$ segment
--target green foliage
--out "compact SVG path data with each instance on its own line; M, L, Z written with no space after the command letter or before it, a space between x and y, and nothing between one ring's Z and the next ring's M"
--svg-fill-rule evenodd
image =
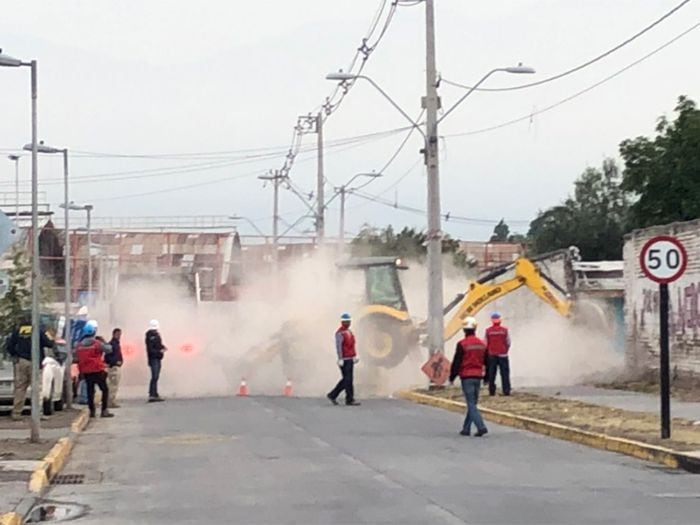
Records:
M584 258L588 260L613 260L622 258L623 237L628 207L627 199L620 185L621 179L619 170L614 160L606 158L601 168L587 168L575 183L574 194L561 204L539 213L538 217L532 221L528 235L530 246L534 254L538 254L575 245L579 247Z
M499 223L495 226L493 234L490 239L490 242L508 242L510 237L510 229L509 227L502 218Z
M381 229L365 225L351 243L351 254L355 257L382 256L395 256L410 260L424 261L427 251L427 238L425 234L413 228L404 227L400 232L396 233L391 225ZM459 250L459 241L445 235L442 242L442 254L452 254L455 266L462 268L468 267L465 254Z
M625 164L622 188L634 198L630 211L630 227L636 228L700 218L700 112L693 101L685 97L679 97L675 110L677 114L675 121L671 122L664 116L659 119L656 129L656 138L640 137L623 141L620 146L620 152Z
M28 260L25 253L22 249L15 247L11 253L12 263L12 267L8 269L9 285L7 292L0 300L0 335L5 335L11 332L21 320L23 313L30 309L31 305L31 265Z

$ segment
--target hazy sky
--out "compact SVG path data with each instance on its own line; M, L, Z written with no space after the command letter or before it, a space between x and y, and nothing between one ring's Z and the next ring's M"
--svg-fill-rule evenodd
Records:
M264 171L281 167L297 117L315 109L334 88L324 75L347 65L380 4L380 0L133 1L69 0L49 2L4 0L0 20L0 47L11 56L39 61L39 130L47 144L76 151L71 163L73 201L94 203L97 216L160 215L246 215L270 231L272 191L255 178ZM449 136L480 129L540 110L616 72L700 21L700 1L692 1L678 13L624 49L565 79L517 92L475 93L442 124L441 184L443 212L483 219L511 219L512 229L524 231L537 211L565 199L577 174L616 153L621 139L652 133L658 115L670 113L679 94L700 100L700 70L696 67L700 29L604 85L553 110L499 130L461 137ZM487 82L490 87L514 85L554 75L612 48L678 4L681 0L489 0L436 0L438 69L445 79L470 84L492 68L524 63L538 69L535 76L497 75ZM325 124L327 192L356 173L380 169L404 139L404 134L338 147L339 139L404 126L403 118L368 85L359 82ZM409 114L418 115L424 84L424 5L400 7L384 39L371 57L364 72L381 84ZM30 140L29 71L2 67L0 71L0 152L5 155ZM384 174L363 190L420 210L425 208L425 177L416 134ZM425 217L349 196L346 229L356 232L363 223L425 226ZM43 187L54 206L62 199L60 158L43 157L39 168ZM300 156L290 176L303 191L315 190L315 151ZM448 222L444 230L466 240L486 238L494 226ZM304 204L288 191L283 191L280 211L289 223L304 213ZM0 192L13 192L14 167L9 160L0 162ZM327 219L329 234L337 234L338 200L331 204ZM444 83L439 90L445 107L462 92ZM176 158L130 158L103 155L181 155ZM29 158L22 159L22 179L28 183ZM183 173L147 171L170 167ZM307 136L304 144L313 145L315 136Z

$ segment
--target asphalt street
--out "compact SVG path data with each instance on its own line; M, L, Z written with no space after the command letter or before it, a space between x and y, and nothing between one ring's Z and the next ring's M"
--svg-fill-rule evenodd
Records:
M360 407L331 406L326 399L250 398L171 400L160 404L126 403L113 420L96 420L79 440L64 474L85 474L83 485L54 485L48 499L87 505L88 513L74 523L87 524L179 523L254 524L353 524L357 523L506 524L594 523L645 524L697 523L700 506L700 477L518 430L491 425L489 435L483 438L459 437L460 415L396 400L368 400Z

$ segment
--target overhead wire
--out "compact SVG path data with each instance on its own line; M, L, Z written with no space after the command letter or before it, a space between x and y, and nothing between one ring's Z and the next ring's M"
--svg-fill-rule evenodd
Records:
M534 111L522 116L494 125L469 131L443 135L447 138L451 138L476 135L500 129L525 121L529 121L535 116L543 114L583 95L617 77L641 63L647 60L673 44L693 31L700 27L700 22L697 23L640 58L636 60L612 74L593 84L579 91L541 109Z
M466 89L475 89L476 91L493 92L502 92L519 90L537 86L563 78L581 70L609 56L633 42L687 5L692 0L683 0L669 11L633 35L612 48L592 58L581 64L560 73L547 78L532 82L515 86L496 88L476 88L442 78L441 81L450 85Z

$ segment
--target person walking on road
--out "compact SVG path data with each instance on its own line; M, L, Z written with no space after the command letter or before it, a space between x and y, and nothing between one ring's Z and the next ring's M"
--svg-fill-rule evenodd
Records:
M76 354L80 373L84 376L87 386L87 400L91 418L96 417L95 396L95 387L98 386L101 392L101 417L110 419L114 415L108 411L109 389L107 383L107 373L105 369L105 354L111 353L112 349L110 345L105 342L103 338L97 335L97 322L90 320L83 329L83 334L76 350Z
M510 334L507 328L502 325L502 319L499 313L494 312L491 316L492 325L485 332L485 340L487 347L488 356L487 361L487 377L488 381L489 395L493 396L496 392L496 377L498 371L500 373L502 391L505 396L509 396L511 392L509 359L508 354L511 344Z
M32 367L31 337L32 331L31 316L27 313L22 319L18 328L13 331L6 344L6 349L14 364L14 383L12 419L17 421L21 419L26 400L27 390L31 385ZM55 343L46 333L44 329L40 329L40 353L39 364L41 368L45 355L44 348L55 348ZM38 384L41 385L41 377Z
M109 390L109 399L108 408L119 408L116 399L119 387L121 376L121 368L123 363L123 359L120 341L122 333L121 328L115 328L112 333L112 338L109 343L112 349L111 353L105 354L105 362L108 368L108 375L107 379Z
M472 423L476 426L477 431L474 436L481 437L488 432L478 408L478 401L481 382L485 375L485 370L487 351L485 343L476 336L477 321L472 317L467 317L463 323L465 337L457 343L449 379L451 384L459 375L467 406L467 414L460 434L464 436L470 436Z
M342 377L336 386L327 396L334 405L338 404L337 399L341 392L345 391L345 401L347 406L358 406L361 404L354 399L354 387L353 383L354 365L360 362L356 352L356 342L354 334L350 329L352 319L349 313L343 313L340 319L341 325L336 332L335 337L335 343L337 358L337 363L340 369Z
M149 402L158 402L163 401L158 392L158 385L164 353L168 348L163 344L159 329L160 326L158 320L152 319L149 324L149 328L145 335L145 339L148 361L148 365L151 371L151 378L149 388Z

